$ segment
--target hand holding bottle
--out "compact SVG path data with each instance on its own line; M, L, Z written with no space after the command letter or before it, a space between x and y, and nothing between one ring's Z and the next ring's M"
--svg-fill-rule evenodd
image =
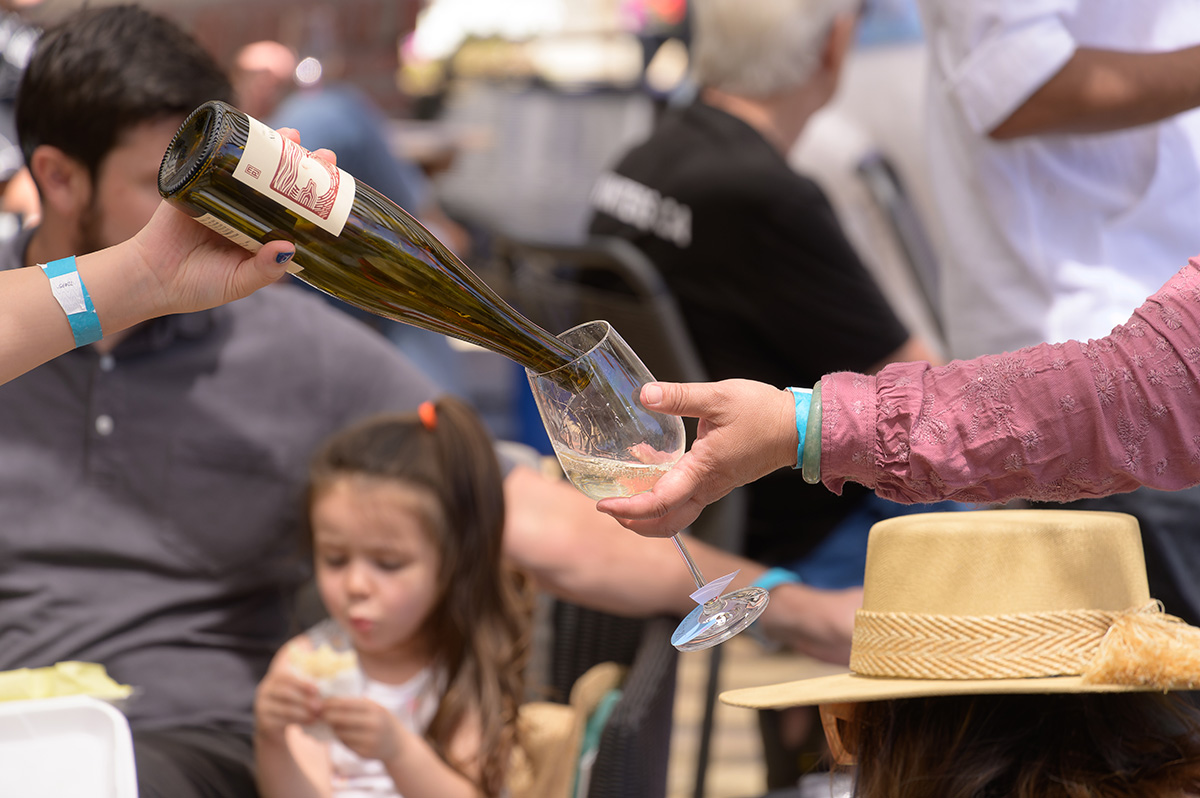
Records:
M161 296L155 299L161 307L161 313L189 312L214 306L243 297L282 277L294 251L293 243L273 240L251 257L247 251L192 220L184 213L163 203L148 224L133 239L141 266L153 276L148 285L161 290ZM313 153L332 164L336 163L336 155L327 149ZM280 129L279 133L299 144L299 133L290 129Z

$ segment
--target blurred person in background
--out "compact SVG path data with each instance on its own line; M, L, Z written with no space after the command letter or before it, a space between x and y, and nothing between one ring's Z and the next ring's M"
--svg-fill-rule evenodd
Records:
M26 18L26 9L40 4L41 0L0 0L0 214L0 237L12 235L24 224L36 224L38 208L36 192L23 161L15 130L15 106L19 81L41 31Z
M7 182L23 165L20 150L16 138L14 115L18 83L40 34L39 29L28 21L22 11L26 7L37 4L41 0L0 0L0 181Z
M937 356L925 342L910 335L850 245L820 187L788 166L785 156L811 116L831 98L856 24L852 4L835 0L770 0L747 7L732 0L699 0L692 6L694 77L701 91L695 103L662 116L649 138L622 157L612 171L602 174L592 193L591 234L626 237L652 260L676 298L711 379L745 377L778 385L811 386L826 372L842 369L872 371L895 360L934 360ZM874 504L867 491L847 491L842 498L801 482L798 475L781 471L750 487L747 555L774 564L787 564L809 583L837 588L861 583L866 531L878 514L903 509ZM813 331L820 344L798 343L797 324ZM823 543L837 550L822 558Z
M309 148L326 148L339 153L339 166L372 186L418 219L455 252L465 256L471 244L465 231L446 215L438 203L428 179L417 165L396 155L388 122L376 104L362 91L348 82L330 79L333 65L307 58L303 66L291 49L276 41L263 40L246 45L236 53L231 74L239 107L250 115L273 126L296 128ZM307 82L301 83L296 69L301 66Z
M526 743L516 716L523 700L529 637L529 596L502 556L504 505L501 470L490 434L474 410L460 400L444 396L413 413L379 416L352 426L323 444L312 460L306 510L317 585L328 618L291 640L277 655L256 696L256 751L260 791L264 798L290 798L330 794L426 798L500 798L509 794L511 756ZM329 694L319 686L328 673L306 667L332 642L353 656L349 666L359 672L361 694Z
M760 0L749 5L738 0L696 0L691 7L693 75L699 94L692 104L663 114L648 139L631 149L593 188L591 234L625 237L644 252L658 269L675 297L711 379L748 378L774 385L809 387L828 372L848 369L870 373L893 361L938 359L933 348L906 328L846 237L825 194L814 181L790 168L786 157L812 116L832 99L856 26L856 4L847 0ZM784 469L747 486L748 520L744 553L750 558L788 569L809 586L842 589L862 584L868 529L881 518L921 510L962 508L958 505L907 507L878 498L861 486L848 486L841 496L802 481L798 474ZM795 771L769 776L770 787L794 783ZM801 729L781 736L801 737Z
M1012 351L1044 342L1084 341L1105 336L1176 272L1182 260L1200 252L1200 79L1200 7L1186 0L1152 0L1134 5L1048 0L1005 5L969 0L920 0L931 59L927 122L929 162L943 240L943 313L951 354L963 358ZM1132 493L1072 503L1071 508L1123 511L1139 518L1152 590L1174 614L1200 624L1200 537L1195 534L1200 488L1167 493L1144 488ZM1153 422L1148 408L1129 420L1131 431Z
M211 310L161 317L75 349L0 386L0 580L8 622L0 628L0 669L43 666L67 659L98 662L138 692L126 709L133 735L140 794L145 798L254 796L251 705L255 686L289 630L294 591L309 575L299 551L304 464L317 443L359 416L414 407L435 394L432 384L389 343L309 294L285 284ZM132 237L162 205L156 179L163 152L188 112L209 99L233 97L229 82L210 56L173 23L133 6L107 6L71 14L43 35L21 81L16 116L20 143L41 197L42 217L0 252L0 268L13 269L98 250Z

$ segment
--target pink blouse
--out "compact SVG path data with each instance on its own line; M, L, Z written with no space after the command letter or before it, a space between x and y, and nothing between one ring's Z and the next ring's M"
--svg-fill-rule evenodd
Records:
M1018 498L1055 502L1129 491L1144 485L1169 491L1200 483L1200 256L1196 257L1132 315L1131 319L1101 340L1038 345L1010 353L955 362L936 368L922 362L887 365L876 377L837 372L822 379L822 482L839 494L846 479L872 488L882 497L906 503L951 499L967 502L992 502Z

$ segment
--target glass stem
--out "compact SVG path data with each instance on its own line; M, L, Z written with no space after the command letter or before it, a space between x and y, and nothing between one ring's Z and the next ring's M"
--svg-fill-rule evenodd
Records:
M707 583L703 575L693 560L685 545L677 533L670 538L685 561L695 583L698 588L704 587Z

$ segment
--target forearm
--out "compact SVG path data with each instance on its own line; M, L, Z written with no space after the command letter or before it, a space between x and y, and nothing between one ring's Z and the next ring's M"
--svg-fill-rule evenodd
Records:
M1200 105L1200 46L1170 52L1148 53L1122 52L1084 48L1078 49L1062 69L1030 96L1027 101L990 132L991 137L999 140L1051 133L1094 133L1118 130L1159 121Z
M506 479L507 520L505 534L505 553L545 591L558 598L614 614L636 617L663 614L685 616L695 605L689 597L696 587L686 566L671 540L634 535L610 517L596 511L593 502L564 480L548 480L530 469L516 467ZM750 584L766 567L688 536L685 543L705 578L712 579L740 570L733 588Z
M846 374L827 375L822 382L823 411L821 481L837 492L847 479L869 486L885 498L910 503L952 498L967 502L991 502L1022 498L1055 502L1129 491L1144 485L1169 491L1200 483L1200 458L1196 458L1194 441L1200 440L1200 416L1195 407L1200 391L1200 349L1200 260L1192 262L1140 308L1128 322L1100 341L1039 346L936 368L923 364L896 364L874 377Z
M854 588L843 590L821 590L801 584L782 584L772 590L770 602L757 623L766 637L784 646L791 651L833 664L846 666L849 660L855 613L862 603L862 588Z
M565 480L551 480L527 468L517 467L505 478L506 516L504 547L509 558L535 581L539 588L559 598L613 614L639 617L656 614L686 612L687 595L694 589L687 570L670 540L645 538L631 533L610 517L596 511L594 503Z
M75 343L66 315L52 294L49 281L40 268L31 267L0 272L0 295L3 299L4 312L0 314L0 384L74 348ZM76 259L77 269L96 309L102 330L106 333L115 332L163 312L152 287L137 277L145 272L125 266L131 245L125 243Z
M480 792L476 785L441 758L425 739L406 729L397 754L383 763L396 788L397 792L407 798L479 798Z
M600 611L627 617L646 617L658 615L683 615L690 611L689 594L696 589L685 564L669 540L643 538L618 527L619 531L630 538L629 545L607 546L607 541L580 552L577 559L564 560L534 572L534 579L540 589L559 599ZM627 557L613 556L622 551Z
M286 737L278 735L266 735L259 733L255 739L256 781L261 798L328 798L330 791L328 784L319 789L301 767L289 746ZM304 733L296 729L295 734Z
M937 365L944 363L945 359L929 344L919 337L911 337L899 349L892 353L884 360L875 365L868 373L875 373L891 363L918 361L927 362Z
M131 240L76 258L79 273L88 289L100 319L102 329L106 335L173 311L169 305L161 286L145 269L133 268L131 260L140 255Z

